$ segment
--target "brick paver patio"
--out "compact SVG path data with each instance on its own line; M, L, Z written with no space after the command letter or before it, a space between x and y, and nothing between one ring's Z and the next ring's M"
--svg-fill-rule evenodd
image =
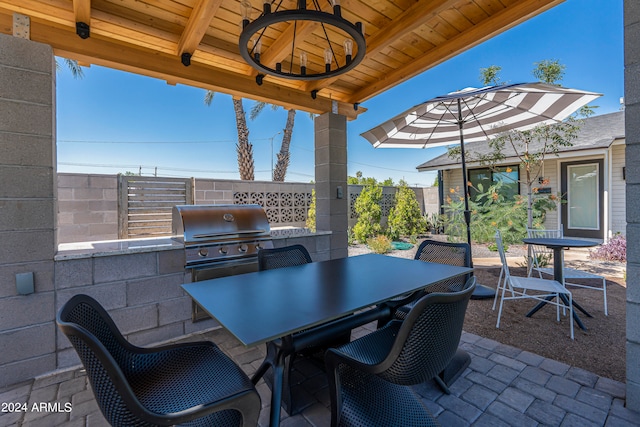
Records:
M624 408L625 384L580 369L465 332L460 345L472 355L471 365L451 387L452 395L446 395L432 382L413 387L443 426L492 426L608 426L615 427L640 426L640 413ZM0 391L0 402L3 406L0 416L0 426L35 426L94 427L108 425L99 411L83 370L78 368L39 378ZM303 367L298 376L307 406L300 414L289 416L284 410L281 426L330 426L330 404L326 378L316 373L305 373ZM211 339L223 349L251 376L264 357L264 347L246 348L221 328L190 339ZM263 405L259 426L268 426L270 391L262 379L258 385ZM354 338L369 332L373 324L353 331ZM7 407L11 404L27 404L19 409Z

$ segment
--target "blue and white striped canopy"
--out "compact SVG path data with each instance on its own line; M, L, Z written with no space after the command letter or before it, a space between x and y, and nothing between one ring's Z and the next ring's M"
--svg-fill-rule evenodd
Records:
M566 88L538 82L485 87L480 89L470 88L431 99L408 110L362 134L375 148L425 148L457 144L461 142L460 128L462 127L464 142L485 141L492 136L508 130L528 130L538 125L561 122L583 106L600 96L601 94Z

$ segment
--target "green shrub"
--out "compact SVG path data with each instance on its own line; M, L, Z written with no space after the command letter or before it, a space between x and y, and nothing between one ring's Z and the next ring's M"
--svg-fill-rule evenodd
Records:
M381 234L374 237L367 238L367 246L374 252L378 254L384 254L388 252L392 249L392 244L391 239L387 236Z
M362 190L355 202L355 210L359 218L353 228L355 238L361 243L366 243L368 238L382 233L382 228L380 223L381 219L381 208L380 203L382 199L382 188L377 185L367 185Z
M414 236L424 233L427 227L426 222L422 215L419 204L414 191L409 188L406 182L401 181L394 198L394 205L389 214L388 219L388 234L392 239L396 240L403 236Z
M315 189L312 189L311 195L312 199L307 213L306 226L310 230L315 233L316 231L316 196Z
M527 236L527 204L525 198L519 194L507 200L499 191L501 183L490 186L484 193L482 185L478 186L478 195L475 201L469 201L469 208L471 212L471 232L472 240L479 243L489 243L494 241L496 228L500 230L505 244L522 243L522 239ZM444 219L445 231L451 241L466 241L466 224L464 220L464 200L459 188L450 189L444 208L446 214ZM535 195L533 206L534 228L541 228L548 210L556 209L554 201L558 198L553 195Z

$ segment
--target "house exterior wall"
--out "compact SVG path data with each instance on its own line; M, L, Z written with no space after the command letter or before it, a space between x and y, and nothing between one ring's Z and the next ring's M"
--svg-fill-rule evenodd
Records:
M607 204L608 209L605 213L605 240L618 232L626 236L626 209L625 182L622 171L625 166L625 144L614 144L609 151L610 162L605 161L604 167L605 181L605 187L604 198L608 197ZM597 159L602 159L606 157L602 155L559 157L551 155L545 159L541 176L550 183L543 185L551 188L551 194L560 195L561 166L563 162ZM458 190L459 195L462 187L462 178L460 169L444 170L443 179L445 198L451 194L450 189ZM544 227L550 229L556 229L561 228L561 205L558 209L547 212ZM526 197L526 184L520 184L520 194ZM541 187L536 182L533 187ZM523 174L521 170L521 178L524 178Z
M626 171L625 144L613 145L611 149L611 169L610 173L611 179L611 184L610 197L611 205L609 237L617 233L626 234L626 206L625 187L626 181L623 175L623 167Z

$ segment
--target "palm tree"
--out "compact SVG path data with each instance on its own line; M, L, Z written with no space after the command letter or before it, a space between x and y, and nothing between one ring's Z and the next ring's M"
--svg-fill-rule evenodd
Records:
M249 132L246 121L246 115L242 103L242 99L238 99L234 97L233 100L234 110L236 118L236 124L238 135L238 142L236 146L238 164L238 168L241 180L249 180L251 181L255 179L254 172L254 163L252 145L249 141ZM212 90L206 90L204 101L206 105L210 106L215 94Z
M61 58L71 72L74 78L79 79L83 78L84 76L83 70L76 60L65 58ZM56 58L56 71L60 71L62 67Z
M287 119L285 129L283 130L283 134L280 151L277 155L277 161L273 173L272 180L276 182L284 182L290 159L290 152L289 152L292 133L295 121L296 110L290 108L287 113ZM253 120L259 115L267 104L264 102L258 102L252 109L250 113L250 119ZM275 110L279 108L277 105L271 105L271 109Z

